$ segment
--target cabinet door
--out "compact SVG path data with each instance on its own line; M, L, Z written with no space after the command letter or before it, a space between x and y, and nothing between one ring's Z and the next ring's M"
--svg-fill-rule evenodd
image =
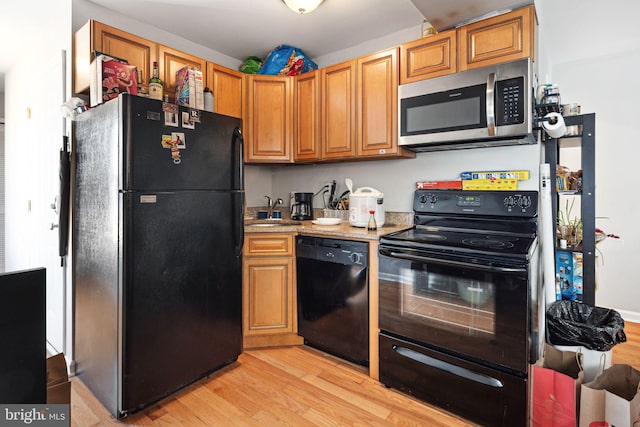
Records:
M357 142L357 156L381 156L398 153L397 136L398 70L397 65L398 49L394 48L363 57L357 58Z
M292 258L245 258L244 277L243 281L244 287L243 331L244 335L258 335L288 333L294 333L294 303L292 288L294 263Z
M457 72L457 34L456 30L451 30L401 45L400 60L400 84L404 84L429 78L450 74Z
M356 67L355 60L327 67L321 70L322 105L321 114L322 132L321 130L322 153L322 159L335 158L354 157L356 152L355 146L356 140L356 104L355 100L356 92Z
M245 148L245 161L259 163L288 163L293 161L291 139L293 118L291 81L290 77L282 76L251 75L247 77L247 118Z
M471 69L533 56L534 52L535 11L533 5L467 25L459 28L458 42L459 46L458 54L460 71Z
M151 75L152 63L158 59L158 45L153 42L99 22L91 20L74 35L74 89L76 93L83 93L88 92L90 79L89 72L89 66L94 57L94 52L101 52L127 61L141 70L145 87Z
M163 81L164 93L168 95L171 101L175 101L175 94L176 72L187 64L190 68L200 69L203 73L203 81L206 81L206 60L160 44L158 50L159 64L159 69L160 77Z
M244 74L240 72L207 61L207 69L206 86L212 90L214 97L214 112L239 118L243 118L243 88Z
M320 71L316 71L308 72L294 77L294 131L293 135L294 147L294 158L296 161L317 160L321 158L320 145L320 93L319 89L320 77Z

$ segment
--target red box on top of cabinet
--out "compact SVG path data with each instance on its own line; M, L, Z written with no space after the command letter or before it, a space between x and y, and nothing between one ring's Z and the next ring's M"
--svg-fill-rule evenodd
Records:
M137 94L137 67L120 60L100 53L91 64L90 97L91 106L97 105L117 97L121 93Z

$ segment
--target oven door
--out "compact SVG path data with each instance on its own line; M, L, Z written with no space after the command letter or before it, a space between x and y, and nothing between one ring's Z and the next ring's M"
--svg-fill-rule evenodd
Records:
M379 253L379 301L380 312L379 323L381 331L399 337L443 351L455 356L460 356L512 372L526 373L529 358L530 302L529 274L526 262L505 263L496 261L484 261L472 255L453 255L406 248L400 249L381 245Z

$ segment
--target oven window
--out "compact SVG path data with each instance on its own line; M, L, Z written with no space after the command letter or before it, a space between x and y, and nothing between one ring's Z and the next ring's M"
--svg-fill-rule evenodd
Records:
M428 271L413 270L402 267L400 275L403 279L400 307L401 315L408 318L416 318L420 321L427 321L443 329L465 329L469 335L495 333L495 293L490 274L471 274L463 272L458 272L454 275L444 270L435 268Z
M528 271L524 269L497 268L490 265L482 266L475 263L471 256L467 262L431 254L423 257L425 261L415 260L422 256L411 251L404 253L400 250L387 251L381 247L379 261L379 324L381 331L415 342L439 348L454 354L461 354L524 372L528 362L527 348L530 300Z

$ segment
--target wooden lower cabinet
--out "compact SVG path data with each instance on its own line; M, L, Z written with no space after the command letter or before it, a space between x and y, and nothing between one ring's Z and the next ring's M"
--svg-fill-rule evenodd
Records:
M293 244L294 234L266 233L246 234L245 239L243 266L243 340L244 348L251 348L284 345L302 344L303 338L297 335L297 309L295 263Z

